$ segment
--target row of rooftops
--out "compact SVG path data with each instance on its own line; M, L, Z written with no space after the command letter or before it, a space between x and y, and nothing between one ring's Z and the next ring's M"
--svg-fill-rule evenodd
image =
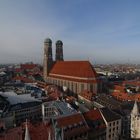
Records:
M133 89L134 85L136 89L140 88L140 81L138 80L132 80L130 81L124 81L120 83L116 83L116 85L114 85L112 93L111 93L113 97L119 100L124 101L133 101L138 100L136 101L140 102L140 94L139 92L135 93L130 93L126 91L127 88L131 88L132 87Z
M51 138L55 136L54 133L54 129L55 127L61 129L59 130L63 129L64 137L66 138L81 134L81 133L85 133L91 130L91 128L93 132L97 131L98 129L98 132L106 129L107 126L106 125L104 121L104 117L107 122L109 122L116 121L121 119L121 117L115 113L108 109L105 108L101 109L93 109L83 114L79 113L64 117L59 118L55 120L53 120L47 123L48 122L43 122L35 124L31 124L29 121L26 125L27 125L26 129L28 129L28 137L33 140L43 140L45 137L47 140L49 132L51 136ZM19 128L20 128L19 130L21 130L21 127L24 129L25 129L25 124L24 124L20 127L17 128L17 129L13 128L12 130L14 131L18 131L18 129ZM16 136L18 134L12 133ZM22 132L24 131L19 131ZM95 131L93 131L94 129ZM8 134L8 131L7 132ZM5 134L6 136L6 133ZM11 135L12 137L12 134Z
M59 101L51 101L53 102L48 102L44 103L44 106L48 107L47 108L55 106L58 109L64 113L62 114L61 114L54 118L57 119L57 118L59 119L64 121L61 121L61 125L64 126L66 126L66 124L73 124L77 122L78 122L79 118L80 115L81 117L82 114L78 112L65 102ZM83 115L86 119L94 121L99 120L103 120L103 115L107 122L110 122L121 119L120 115L119 115L108 108L103 107L105 108L95 109L97 108L93 109L90 109L90 110L83 113ZM76 118L77 117L78 117L78 119L76 122ZM80 117L82 119L84 118ZM73 116L77 116L76 117L75 117Z
M79 114L75 114L68 116L63 117L58 119L58 123L60 127L70 125L74 125L78 122L76 121L79 121L80 126L82 121L85 123L86 123L84 120L87 117L88 120L91 120L89 121L87 121L87 123L91 121L94 120L95 120L95 121L99 119L100 121L100 118L102 123L103 121L103 119L101 114L104 114L104 116L107 122L111 121L115 121L116 119L120 119L120 116L119 116L113 112L107 109L102 109L99 111L95 110L91 110L88 112L87 113L88 115L86 115L86 113L82 115L84 116L80 116L83 114L77 113ZM84 131L83 132L87 130L90 125L87 125L85 124L86 128L83 125L82 128L81 127L80 131ZM23 102L25 106L27 105L32 106L32 102L28 103L26 102L27 100L24 102ZM101 126L98 128L104 128L105 130L105 126L103 122L102 125L98 125ZM58 106L61 107L64 111L64 106L60 106L62 105ZM95 127L95 124L91 125ZM10 99L11 102L14 100ZM89 113L90 114L92 115L90 117ZM73 131L73 135L76 131L77 134L76 130L74 133ZM19 103L18 101L17 103ZM94 115L95 113L95 117ZM15 103L15 100L14 101ZM107 115L108 114L110 115Z
M55 62L50 72L49 73L49 77L59 78L61 79L73 81L82 82L91 82L95 83L98 82L97 75L97 74L93 67L90 63L89 61L58 61L56 62ZM15 68L15 72L21 74L19 73L24 73L22 72L26 71L28 76L29 73L30 75L37 74L41 75L42 77L42 72L37 69L39 67L35 64L21 64L19 68ZM32 82L30 83L35 82L31 79L29 79L29 78L22 75L22 76L13 77L15 78L12 80L22 80L24 82L28 82L26 83Z
M64 116L68 116L73 114L77 114L77 112L74 108L73 109L71 105L67 103L62 101L56 100L57 101L52 101L43 103L42 106L45 108L51 108L55 109L53 110L55 113L55 115L52 115L48 118L59 118Z
M41 102L33 97L32 98L30 94L24 94L18 95L12 91L10 92L0 92L1 97L2 96L9 101L10 104L13 105L21 103L34 102L34 101L37 102Z
M4 109L2 114L5 114L7 111L7 113L20 110L30 108L37 106L41 105L39 106L41 107L42 102L36 99L29 94L26 94L18 95L12 91L10 92L0 92L0 96L3 102L3 104L2 102L3 106L5 101L5 106L2 107L2 109Z
M67 75L68 76L83 77L89 78L94 77L98 76L97 75L96 72L93 68L93 67L90 63L89 61L58 61L60 62L56 62L56 63L53 67L50 73L51 74ZM36 64L30 64L26 63L28 64L21 64L19 68L15 68L15 72L19 72L23 70L32 70L38 67Z

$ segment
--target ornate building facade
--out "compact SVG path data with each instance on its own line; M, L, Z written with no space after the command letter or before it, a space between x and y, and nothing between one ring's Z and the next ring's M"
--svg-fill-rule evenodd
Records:
M90 63L89 61L64 61L63 56L63 42L59 40L56 43L56 50L55 61L53 61L52 54L52 42L49 38L45 40L44 45L44 62L43 66L44 70L44 79L45 81L56 85L64 88L74 93L79 94L84 90L87 90L92 92L96 94L97 92L97 75L93 67Z
M136 101L135 101L131 114L131 138L134 139L140 139L140 115L138 106Z

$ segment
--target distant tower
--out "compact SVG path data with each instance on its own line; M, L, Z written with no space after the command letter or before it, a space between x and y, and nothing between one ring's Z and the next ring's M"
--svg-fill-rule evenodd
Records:
M140 137L140 115L138 106L136 101L135 101L131 114L131 138L134 139L139 139Z
M44 55L43 70L43 75L45 82L47 79L47 77L51 69L53 63L52 52L52 43L51 39L47 38L46 40L45 38L44 45Z
M63 42L61 40L57 40L59 41L56 41L56 53L55 60L58 61L63 61Z

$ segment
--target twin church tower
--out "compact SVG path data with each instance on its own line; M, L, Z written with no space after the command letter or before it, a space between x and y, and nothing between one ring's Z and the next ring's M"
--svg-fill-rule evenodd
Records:
M46 38L48 39L45 39L44 44L44 54L43 69L43 74L44 80L46 80L49 73L51 69L55 62L59 61L63 61L64 60L63 57L63 42L60 40L56 41L56 48L55 61L53 61L52 48L52 40L50 38Z

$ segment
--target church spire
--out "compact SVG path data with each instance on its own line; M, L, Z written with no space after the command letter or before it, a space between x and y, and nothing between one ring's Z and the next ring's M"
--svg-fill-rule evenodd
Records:
M136 115L140 114L139 113L139 109L137 103L137 101L135 101L131 114Z
M29 131L28 128L27 121L26 119L26 124L25 135L24 140L31 140L30 137Z

